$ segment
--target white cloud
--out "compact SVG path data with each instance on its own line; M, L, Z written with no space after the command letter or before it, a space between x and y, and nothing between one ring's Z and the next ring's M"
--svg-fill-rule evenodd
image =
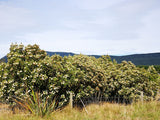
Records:
M139 37L139 41L142 41L139 43L142 47L141 46L142 51L147 52L151 52L149 51L156 52L160 52L160 46L159 48L160 42L160 32L159 34L160 29L160 25L159 20L160 22L160 17L159 12L160 14L160 9L157 9L150 11L148 15L143 18L142 21L144 25L144 27L138 30Z
M17 39L21 40L25 40L28 41L24 43L29 44L39 44L41 48L47 51L58 51L65 52L63 51L70 52L88 54L110 54L114 55L123 54L127 54L137 52L134 47L137 46L137 42L135 39L134 41L122 40L117 41L111 40L103 40L89 39L85 39L85 35L86 37L89 33L90 32L86 33L82 31L77 32L73 31L68 31L52 31L37 33L26 34L25 36L17 36Z
M139 30L140 37L146 40L156 41L160 41L160 32L159 34L160 28L160 21L159 23L160 19L160 9L157 9L150 11L148 15L143 18L142 21L144 25L144 26L143 28Z
M27 10L23 8L18 8L3 4L0 4L0 26L1 26L0 28L0 32L13 32L18 30L20 31L26 29L30 27L33 27L35 25L35 21L33 20L31 15L31 11Z
M9 51L9 49L10 45L5 43L6 44L0 44L0 58L4 57Z
M91 10L101 10L112 6L122 2L126 0L79 0L81 1L78 0L76 1L78 6L82 9Z
M160 19L159 0L66 0L60 1L52 0L54 1L46 0L45 2L42 0L36 1L38 0L14 0L16 1L0 2L0 44L6 47L1 47L1 51L8 51L9 44L12 42L22 42L26 45L35 43L40 45L41 48L46 50L53 51L67 51L80 53L87 54L119 54L142 53L160 51L159 46L160 32ZM1 52L0 56L5 55L5 54Z

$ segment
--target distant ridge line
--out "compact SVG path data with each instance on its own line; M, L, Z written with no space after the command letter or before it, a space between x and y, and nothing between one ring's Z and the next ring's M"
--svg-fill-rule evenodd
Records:
M113 61L114 58L118 63L120 63L124 60L128 61L132 61L135 65L160 65L160 52L155 52L157 53L151 53L135 54L127 55L119 56L109 55ZM68 55L72 56L77 54L70 52L56 52L46 51L49 56L55 55L55 54L59 55L63 57L66 56L70 56ZM87 55L89 56L93 56L97 58L101 57L103 55ZM1 61L2 59L6 61L4 62L7 62L7 56L4 56L4 57L0 59Z

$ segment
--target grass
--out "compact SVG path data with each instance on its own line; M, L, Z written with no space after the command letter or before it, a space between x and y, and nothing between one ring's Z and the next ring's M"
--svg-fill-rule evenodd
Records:
M121 120L160 120L160 102L156 101L152 101L152 102L137 103L130 105L124 105L109 103L103 103L102 105L92 104L86 107L88 114L87 114L85 110L81 110L77 108L72 109L71 110L69 106L64 108L63 110L56 111L51 114L50 116L46 116L43 118L29 114L23 114L22 112L20 113L14 114L10 111L8 112L2 111L4 112L0 112L0 120L38 120L36 119L43 120L118 120L116 119Z

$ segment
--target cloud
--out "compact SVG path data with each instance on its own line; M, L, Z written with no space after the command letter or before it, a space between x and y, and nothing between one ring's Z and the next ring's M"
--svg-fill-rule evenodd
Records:
M149 51L156 52L160 52L160 46L159 48L160 40L160 35L159 33L160 29L160 25L159 20L160 22L160 17L159 12L160 14L160 9L155 9L151 11L150 11L148 15L143 18L142 21L144 25L144 27L138 30L140 31L138 31L139 37L139 41L143 41L139 44L142 45L142 48L140 48L144 50L142 51L149 52Z
M58 30L54 31L50 31L38 33L27 34L24 36L17 36L17 39L22 40L26 40L26 45L27 43L34 44L39 44L41 48L47 51L58 51L65 52L63 51L70 52L86 54L113 54L111 55L116 54L114 55L121 54L127 54L137 52L134 47L137 46L137 40L131 41L131 42L127 40L114 41L112 40L100 40L84 38L90 33L85 33L85 31L79 31L79 32L64 30L65 31Z
M90 1L92 0L83 0L81 1L75 1L74 4L77 3L78 4L80 9L75 9L73 13L72 11L70 14L72 16L65 17L62 21L60 20L61 24L62 24L68 29L81 30L85 31L89 31L93 33L93 36L86 36L86 38L88 38L100 40L131 40L138 39L139 35L138 31L144 27L144 24L142 20L146 15L148 15L151 10L156 9L157 5L156 6L157 1L144 0L140 1L137 0L133 1L124 0L120 1L111 1L113 2L102 0L98 1L96 0Z
M126 0L117 0L119 1L115 0L110 1L112 0L80 0L82 1L77 0L73 2L76 2L78 7L82 9L89 10L102 10L117 4L122 2Z
M31 12L25 9L21 8L15 8L11 6L1 5L0 6L0 27L1 25L0 30L2 32L7 32L23 29L30 27L33 27L35 24L34 20L32 19Z
M0 2L0 43L7 46L5 51L8 51L9 44L12 42L23 42L25 45L37 43L43 49L51 51L67 51L88 54L121 54L140 53L160 51L159 48L159 39L160 37L158 32L160 27L159 19L160 20L159 14L160 12L159 8L160 0L111 0L64 0L60 1L52 0L53 1L47 0L45 2L42 0L36 1L38 0L16 0L14 1L6 1Z
M160 17L159 12L160 14L160 9L158 8L159 9L155 9L149 12L149 14L145 16L142 20L142 21L144 25L144 26L143 28L139 30L140 37L145 39L148 40L158 40L159 42L160 35L159 33L160 29L160 25L159 20L160 22Z

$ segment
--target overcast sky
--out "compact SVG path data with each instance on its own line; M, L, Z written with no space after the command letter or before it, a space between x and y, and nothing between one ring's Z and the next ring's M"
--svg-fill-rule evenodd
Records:
M0 57L2 57L9 52L9 48L11 43L16 43L20 44L21 42L25 45L32 44L36 44L40 45L40 48L49 51L58 51L78 53L87 54L96 54L100 55L104 54L115 55L123 55L139 53L145 53L160 52L160 0L0 0Z

